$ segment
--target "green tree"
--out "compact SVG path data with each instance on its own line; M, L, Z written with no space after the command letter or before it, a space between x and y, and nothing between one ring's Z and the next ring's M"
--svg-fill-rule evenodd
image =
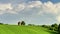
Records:
M20 21L19 20L18 25L20 25Z
M22 20L21 25L25 25L25 22L23 21Z
M55 24L52 24L50 28L51 30L56 31L58 30L58 26L55 22Z
M60 25L59 23L58 30L59 34L60 34Z
M55 23L56 24L52 24L51 27L55 27L59 26Z

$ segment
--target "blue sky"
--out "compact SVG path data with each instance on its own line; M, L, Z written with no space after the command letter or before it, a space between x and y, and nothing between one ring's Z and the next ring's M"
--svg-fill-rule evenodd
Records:
M47 24L47 25L55 23L59 24L60 22L60 0L0 0L0 22L10 24L17 24L18 21L22 21L22 20L26 22L26 24Z

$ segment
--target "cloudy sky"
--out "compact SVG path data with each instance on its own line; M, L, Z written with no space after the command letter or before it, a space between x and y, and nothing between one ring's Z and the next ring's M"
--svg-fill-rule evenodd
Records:
M60 22L60 0L0 0L0 22L4 23L13 24L17 24L18 21L22 21L22 20L26 22L26 24L51 24L55 23L59 24Z

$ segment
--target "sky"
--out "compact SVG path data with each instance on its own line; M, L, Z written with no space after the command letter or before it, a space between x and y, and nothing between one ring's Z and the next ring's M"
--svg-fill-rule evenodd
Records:
M20 21L25 21L26 24L38 24L39 25L44 24L48 25L56 23L59 24L60 22L60 0L0 0L0 21L1 23L10 24L16 24Z

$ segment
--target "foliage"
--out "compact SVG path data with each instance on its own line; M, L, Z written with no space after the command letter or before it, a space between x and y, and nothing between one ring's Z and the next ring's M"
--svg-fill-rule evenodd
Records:
M49 28L51 26L47 25L42 25L42 27Z
M20 25L20 21L19 20L18 25Z
M20 22L19 20L18 25L25 25L25 22L23 21Z
M52 24L51 27L55 27L59 26L55 23L56 24Z
M57 31L58 30L58 26L55 22L55 24L52 24L50 28L50 30Z
M25 22L23 21L22 20L21 25L25 25Z
M59 23L58 30L59 34L60 34L60 25Z
M36 26L33 24L28 24L28 26Z

